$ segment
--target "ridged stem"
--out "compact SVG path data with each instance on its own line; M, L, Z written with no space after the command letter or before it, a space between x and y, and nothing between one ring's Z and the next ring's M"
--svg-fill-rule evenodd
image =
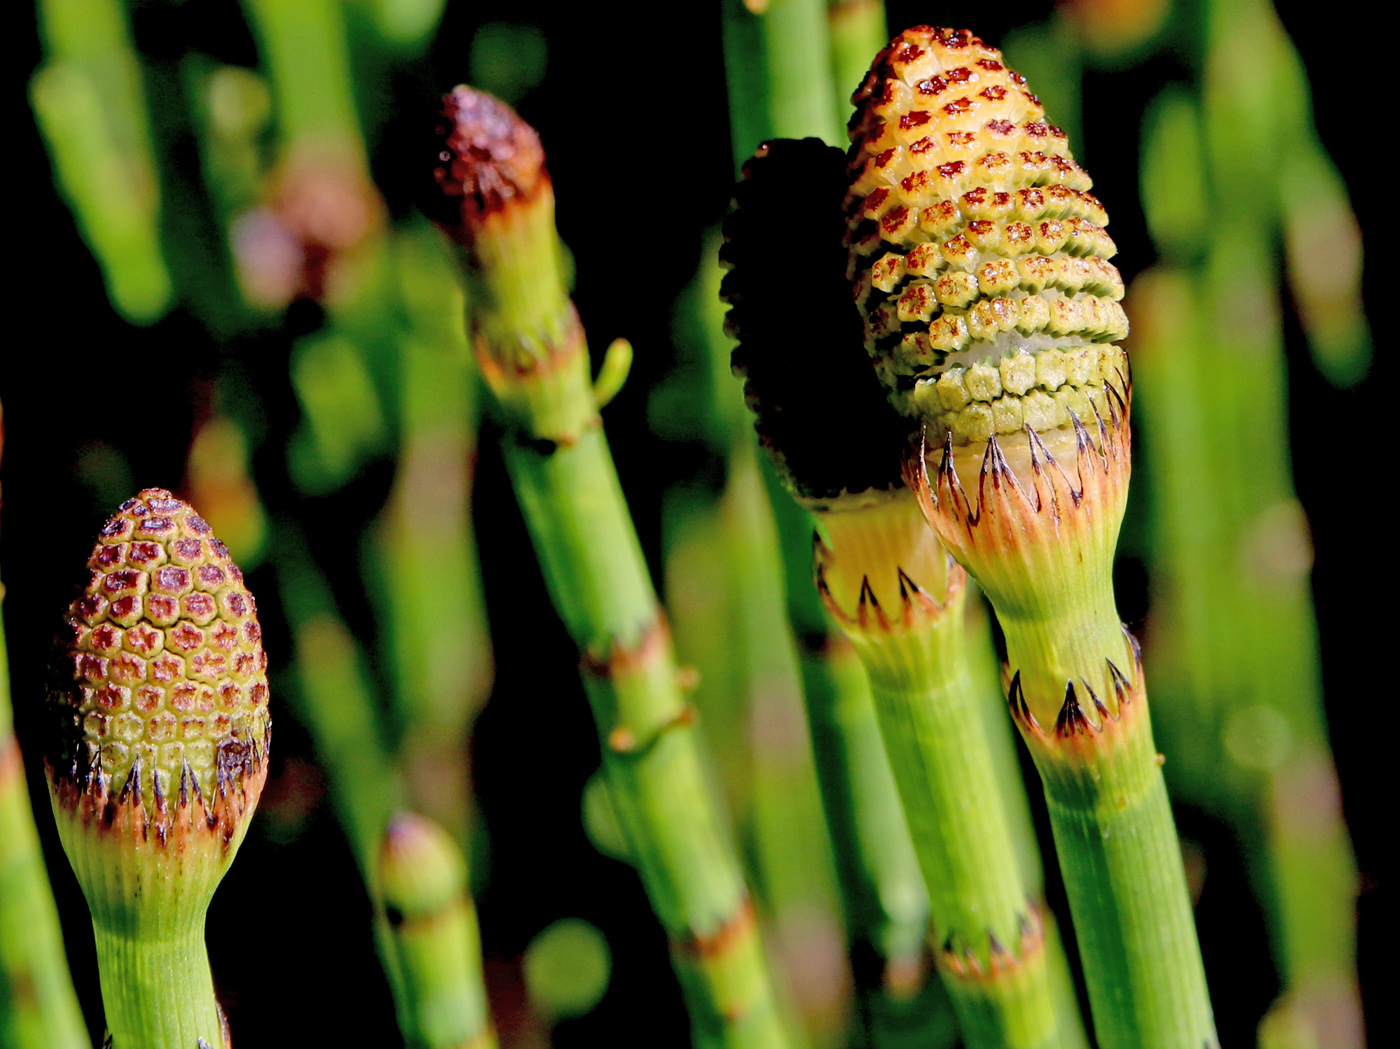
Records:
M671 939L673 961L686 992L698 1043L724 1047L785 1045L750 904L734 854L712 804L662 618L601 429L594 427L581 434L575 443L546 452L513 441L506 446L507 464L556 607L579 646L585 667L585 684L600 732L610 791L652 904Z
M6 644L0 623L0 1044L15 1049L77 1049L90 1044L67 964L60 925L33 818L21 754L13 732Z
M1039 620L1003 618L1009 664L1024 675L1017 687L1029 682L1079 682L1084 692L1070 693L1056 726L1043 728L1023 715L1017 720L1042 777L1058 853L1089 990L1097 1040L1102 1049L1175 1049L1218 1044L1171 810L1150 725L1140 663L1134 664L1132 647L1121 631L1106 580L1091 599ZM1094 683L1117 694L1114 713L1092 701ZM1101 668L1107 657L1124 675L1105 688Z
M1085 1044L1073 1005L1055 1000L1070 990L1065 959L1044 929L1038 887L1028 886L997 776L999 764L984 729L983 703L973 689L965 628L966 578L960 569L947 567L946 556L921 519L911 496L884 498L870 506L822 513L825 537L818 553L819 583L866 665L882 736L929 894L936 960L969 1047L1060 1047Z
M945 1008L928 999L936 981L926 980L925 961L928 912L927 892L881 737L867 676L853 647L839 633L824 638L823 650L803 652L802 667L806 708L826 816L845 905L858 1004L872 1045L882 1045L898 1031L919 1030L919 1017L933 1017L924 1033L924 1044L936 1044L940 1026L949 1045L954 1034Z
M551 599L576 647L602 750L607 788L653 909L666 930L698 1046L734 1049L787 1046L753 910L734 851L706 780L690 708L683 698L674 652L601 425L582 326L564 288L550 186L534 131L494 100L459 87L444 103L454 125L446 139L452 162L439 178L482 178L513 191L464 198L455 243L462 249L472 308L471 327L481 368L505 426L504 457ZM462 139L489 134L486 144L467 148Z
M203 914L170 924L157 936L145 929L137 931L94 920L94 929L102 994L112 1049L219 1049L226 1043L221 1032L221 1015L215 1000L204 937Z

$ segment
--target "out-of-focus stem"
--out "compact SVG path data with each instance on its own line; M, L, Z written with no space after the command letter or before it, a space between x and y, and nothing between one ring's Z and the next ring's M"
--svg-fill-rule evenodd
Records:
M1276 230L1283 230L1293 294L1320 369L1336 383L1355 382L1366 369L1369 346L1359 303L1360 246L1346 194L1316 139L1303 64L1270 4L1249 2L1207 5L1200 98L1177 92L1160 97L1144 133L1142 196L1150 230L1167 262L1135 283L1144 434L1152 463L1157 585L1166 598L1155 612L1148 659L1162 671L1163 727L1183 759L1172 784L1236 822L1260 896L1269 901L1275 931L1273 948L1285 991L1259 1032L1262 1046L1322 1043L1352 1049L1365 1043L1355 971L1356 869L1342 814L1321 702L1318 645L1308 586L1311 551L1305 516L1294 495L1288 456L1287 399Z
M383 745L373 687L353 635L336 613L328 587L289 525L276 529L284 537L277 546L276 565L280 593L292 632L301 703L299 713L310 732L321 764L329 779L332 797L361 873L372 885L374 858L392 813L402 806L403 787Z
M42 0L38 12L46 52L45 62L30 84L31 103L48 144L56 174L84 236L103 271L108 293L118 311L135 324L150 324L168 310L174 290L161 249L160 189L141 72L125 12L119 0Z
M445 271L442 248L429 228L397 238L394 253L400 288L410 316L410 329L399 339L401 450L393 490L375 535L387 598L387 625L397 713L402 726L401 759L417 807L464 841L468 830L470 789L465 740L473 719L490 692L495 671L470 514L470 489L475 467L476 385L461 326L463 303L460 289Z
M25 780L24 765L13 731L6 644L0 620L0 1043L15 1049L76 1049L90 1044L69 973L58 916L44 864ZM3 425L0 421L0 445L3 441ZM0 583L0 604L5 590Z
M276 99L276 119L281 139L288 145L307 145L352 151L355 160L364 165L359 119L355 107L344 26L339 6L331 0L243 0L260 44L262 60L269 72Z
M870 57L888 42L889 37L883 0L828 0L827 8L828 26L832 60L832 77L836 91L836 116L843 124L853 111L850 98L863 79L869 67Z

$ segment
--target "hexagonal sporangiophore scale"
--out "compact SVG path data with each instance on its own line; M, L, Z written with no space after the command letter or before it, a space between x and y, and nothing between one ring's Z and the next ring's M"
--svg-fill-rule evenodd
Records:
M1127 334L1122 278L1108 259L1115 253L1103 207L1090 192L1091 180L1070 154L1065 133L1051 124L1023 77L1004 66L1000 52L966 31L919 27L907 30L882 53L855 96L846 196L848 271L865 323L866 345L897 409L929 424L929 437L939 444L947 433L960 445L1031 429L1041 433L1110 414L1108 386L1125 387L1128 361L1115 343Z

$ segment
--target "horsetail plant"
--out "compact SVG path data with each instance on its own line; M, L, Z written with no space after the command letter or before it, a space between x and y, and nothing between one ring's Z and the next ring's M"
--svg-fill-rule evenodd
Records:
M390 970L400 1025L408 1049L495 1049L496 1039L488 1011L482 973L480 938L475 911L467 887L467 866L459 848L448 833L432 821L411 813L400 813L390 822L378 855L378 883L389 933Z
M1006 636L1011 711L1041 774L1084 965L1099 1044L1107 1049L1176 1049L1217 1044L1178 843L1151 729L1137 643L1118 621L1110 573L1130 473L1129 374L1126 356L1115 344L1128 330L1105 212L1024 78L1003 66L999 52L968 32L920 27L903 32L880 54L855 97L847 199L849 271L865 322L866 345L891 401L925 436L905 467L926 516L953 554L987 591Z
M839 151L811 140L769 142L746 167L726 233L725 260L732 268L722 291L732 304L728 327L740 340L733 359L764 446L793 497L815 514L824 533L817 543L816 582L826 606L854 644L869 675L877 716L930 898L936 962L970 1047L1063 1047L1085 1044L1064 957L1055 938L1047 938L1042 904L1022 870L970 670L965 629L966 576L930 531L900 473L909 427L889 406L860 352L861 320L844 291L841 241L843 172Z
M683 699L670 639L617 478L597 412L617 377L606 361L597 390L590 382L584 333L565 289L553 212L553 193L538 135L505 104L462 85L445 97L436 131L439 152L432 215L459 248L470 289L472 328L479 365L507 430L505 460L556 608L579 650L582 673L600 737L608 788L651 903L670 939L672 960L685 993L697 1045L709 1047L775 1047L787 1045L747 889L712 801L694 733L692 712Z
M270 728L266 660L254 601L226 550L192 508L163 489L145 489L104 524L88 562L89 582L65 615L66 641L48 702L51 721L45 764L59 835L91 910L110 1044L116 1049L213 1049L230 1044L227 1025L215 997L204 942L205 910L243 839L266 778Z
M705 372L727 445L724 503L750 512L724 514L733 591L752 596L743 604L759 606L762 592L787 598L787 616L748 616L738 629L744 654L797 648L802 697L821 802L843 906L860 1045L880 1047L909 1044L931 1049L956 1039L956 1023L941 986L929 970L927 945L928 897L878 727L869 682L855 650L827 614L810 582L812 519L762 465L750 417L735 397L729 367L733 341L725 336L719 290L721 273L711 249L699 284L707 300L702 314L709 365ZM870 54L887 38L882 0L832 5L823 0L801 0L766 8L727 2L723 18L731 143L736 171L750 158L755 144L772 138L814 135L832 143L839 141L849 109L849 84L860 81ZM765 682L752 699L756 711L773 687ZM710 531L698 520L687 527L702 536ZM830 52L830 66L812 58ZM746 542L730 537L742 529Z

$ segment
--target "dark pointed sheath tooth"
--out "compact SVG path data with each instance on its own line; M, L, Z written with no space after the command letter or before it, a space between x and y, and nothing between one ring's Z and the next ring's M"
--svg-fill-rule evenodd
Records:
M139 757L134 760L126 781L118 797L118 802L124 804L134 791L139 794L140 790L141 768L141 760Z
M1105 718L1113 716L1099 697L1089 682L1086 679L1083 683L1100 715L1101 723Z
M1067 682L1064 702L1057 718L1056 727L1057 735L1064 736L1083 733L1088 722L1079 704L1072 680Z
M867 603L878 612L880 607L878 600L875 595L869 581L868 576L863 576L860 597L860 605L864 607Z
M1008 702L1013 718L1019 716L1021 712L1021 705L1023 701L1021 697L1020 673L1018 669L1015 673L1008 689Z

